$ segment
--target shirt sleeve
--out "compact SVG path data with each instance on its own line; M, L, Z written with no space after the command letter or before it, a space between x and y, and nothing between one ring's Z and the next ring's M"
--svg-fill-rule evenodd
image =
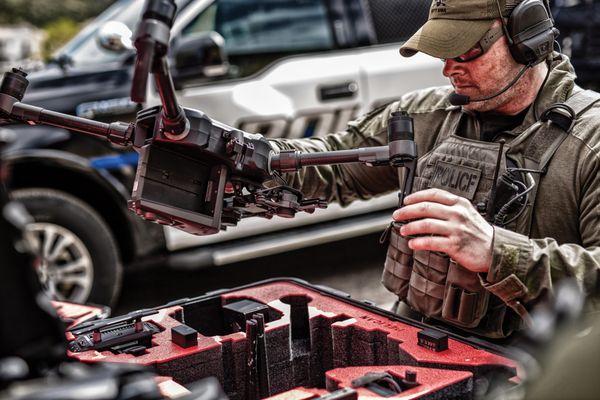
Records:
M338 165L313 167L307 167L296 173L285 174L284 177L289 185L300 190L307 198L321 198L329 202L337 202L344 206L357 199L367 199L379 194L389 192L397 188L398 182L397 176L391 167L385 166L370 167L363 164L354 163ZM330 134L320 138L298 139L273 139L269 142L276 147L276 151L287 150L297 150L303 152L316 152L352 149L362 147L383 146L387 144L387 133L386 128L382 122L384 117L394 105L379 108L357 120L350 123L346 131Z
M532 239L520 234L494 226L493 257L492 265L487 276L487 289L508 303L515 301L527 303L552 290L554 282L566 277L575 278L586 295L591 299L596 298L600 291L600 163L598 155L593 155L589 160L584 179L581 180L582 194L580 203L579 228L582 243L576 244L572 243L560 244L552 238Z
M270 142L276 151L287 150L297 150L303 152L311 152L345 150L362 147L383 146L388 144L387 133L387 122L392 112L400 110L407 111L414 120L415 140L419 157L431 148L447 113L446 109L449 105L446 100L450 87L440 87L420 90L405 94L397 101L380 107L349 123L346 130L319 138L299 139L271 139ZM355 163L341 165L312 167L306 168L298 172L284 176L290 186L300 190L306 197L321 198L329 202L337 202L344 206L357 199L363 200L398 189L398 179L397 172L389 166L368 167L362 164Z

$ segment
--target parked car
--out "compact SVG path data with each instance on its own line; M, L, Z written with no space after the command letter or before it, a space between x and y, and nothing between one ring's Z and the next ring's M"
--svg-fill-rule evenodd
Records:
M417 0L176 0L179 10L171 35L170 63L179 101L183 106L200 109L221 122L269 137L299 138L317 136L344 129L348 121L407 92L421 88L445 83L438 60L419 54L409 60L398 55L399 44L406 39L427 19L428 3ZM120 289L122 269L160 262L174 268L197 268L228 263L374 232L383 228L397 199L394 195L344 208L334 205L312 215L300 215L293 219L245 220L232 230L201 238L177 230L146 223L127 210L126 201L132 188L137 154L113 148L109 144L58 129L36 126L7 126L20 137L11 150L13 197L23 201L36 220L28 234L45 255L38 269L43 285L58 299L114 305ZM24 101L53 110L104 120L130 120L141 107L128 99L135 55L131 46L131 36L144 4L143 0L120 0L82 30L43 70L30 75L30 85ZM149 84L148 105L158 104L157 95Z

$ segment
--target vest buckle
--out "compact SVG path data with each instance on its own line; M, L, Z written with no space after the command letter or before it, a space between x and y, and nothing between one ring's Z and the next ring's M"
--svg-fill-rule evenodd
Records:
M570 133L573 127L575 120L576 114L572 107L564 103L557 103L552 105L541 114L540 120L543 122L550 121L555 124L567 133Z

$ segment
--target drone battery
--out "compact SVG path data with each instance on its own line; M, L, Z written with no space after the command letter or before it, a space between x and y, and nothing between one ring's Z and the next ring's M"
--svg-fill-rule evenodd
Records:
M235 332L245 330L246 321L250 319L256 314L261 314L265 317L265 322L268 322L269 308L267 305L251 300L241 300L225 305L223 308L225 324L230 327Z
M437 352L443 351L448 349L448 335L442 332L432 329L425 329L420 331L419 331L417 335L418 339L418 345Z
M198 341L198 332L194 329L186 325L182 324L171 328L171 341L179 346L183 348L188 348L197 345Z

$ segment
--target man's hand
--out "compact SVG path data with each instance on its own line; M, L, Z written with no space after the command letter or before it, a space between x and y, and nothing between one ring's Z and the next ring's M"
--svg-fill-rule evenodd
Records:
M487 272L491 266L492 256L493 228L475 209L468 200L440 189L428 189L408 195L404 201L405 206L395 211L393 215L394 220L400 222L411 221L402 226L401 231L402 236L415 235L428 235L408 240L409 247L414 250L425 250L436 251L445 253L461 265L474 272Z

